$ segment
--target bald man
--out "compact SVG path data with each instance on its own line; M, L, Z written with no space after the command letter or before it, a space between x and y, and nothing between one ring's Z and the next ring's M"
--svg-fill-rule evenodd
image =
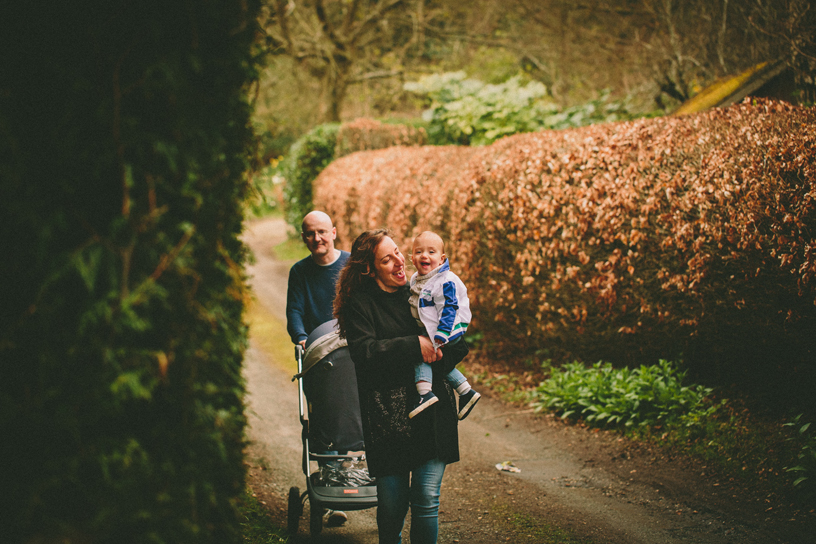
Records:
M312 211L305 216L302 222L301 236L311 254L293 265L289 274L286 311L287 319L287 329L293 343L304 345L309 334L317 327L333 318L333 305L335 294L335 285L340 271L349 258L349 253L335 248L336 230L329 216L321 211Z
M287 318L287 329L293 342L304 346L308 335L320 325L333 319L333 304L335 296L335 285L340 272L350 256L348 252L335 249L336 230L329 216L321 211L312 211L304 217L301 227L301 236L311 254L294 264L289 273L286 314ZM344 524L349 517L342 511L327 510L324 516L328 526L338 526ZM337 451L325 451L320 453L337 454Z

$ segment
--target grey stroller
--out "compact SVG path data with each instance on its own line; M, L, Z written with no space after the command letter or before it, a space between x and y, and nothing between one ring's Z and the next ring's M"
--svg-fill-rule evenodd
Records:
M299 404L303 448L302 465L306 481L306 490L302 494L297 486L289 489L287 525L290 535L296 535L306 500L310 502L310 534L316 538L323 530L323 516L327 509L343 511L361 510L377 506L376 483L368 474L365 462L364 445L355 369L345 342L338 337L336 319L317 327L308 337L304 349L299 345L294 348L299 372L292 378L298 382Z

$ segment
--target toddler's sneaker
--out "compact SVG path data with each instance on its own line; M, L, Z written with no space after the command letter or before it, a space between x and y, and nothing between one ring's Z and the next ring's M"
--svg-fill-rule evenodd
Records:
M409 414L409 419L414 417L438 401L438 397L432 392L430 392L423 395L421 395L418 402L414 408Z
M458 419L463 420L467 417L481 396L479 393L472 389L465 394L459 396L459 404Z

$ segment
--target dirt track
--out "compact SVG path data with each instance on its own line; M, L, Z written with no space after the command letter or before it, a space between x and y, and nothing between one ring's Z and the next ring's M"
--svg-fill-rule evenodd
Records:
M611 434L564 424L554 418L538 416L485 396L468 419L460 424L461 461L448 467L443 483L439 543L466 542L476 544L561 542L545 538L554 527L570 532L576 540L598 543L763 543L803 544L816 542L816 527L813 514L792 511L776 497L755 489L746 489L708 474L707 468L666 457ZM293 363L262 349L253 331L245 365L249 394L250 484L281 526L286 526L286 498L290 486L305 487L305 477L301 470L300 426L297 415L297 388L291 381ZM274 261L269 249L286 237L283 220L273 219L249 223L244 239L256 255L256 263L248 267L254 293L275 324L275 334L285 335L285 296L289 264ZM376 544L375 509L349 513L350 520L343 528L325 528L322 540L328 543ZM496 464L510 460L521 472L513 473L496 470ZM300 538L308 540L308 506L301 520Z

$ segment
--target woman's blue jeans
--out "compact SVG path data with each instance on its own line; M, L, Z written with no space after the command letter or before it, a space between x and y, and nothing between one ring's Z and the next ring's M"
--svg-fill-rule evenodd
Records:
M409 472L394 476L381 476L377 478L378 503L377 517L379 544L400 544L404 522L410 504L411 512L410 540L411 544L436 544L438 535L438 520L440 489L446 464L438 459L432 459Z

